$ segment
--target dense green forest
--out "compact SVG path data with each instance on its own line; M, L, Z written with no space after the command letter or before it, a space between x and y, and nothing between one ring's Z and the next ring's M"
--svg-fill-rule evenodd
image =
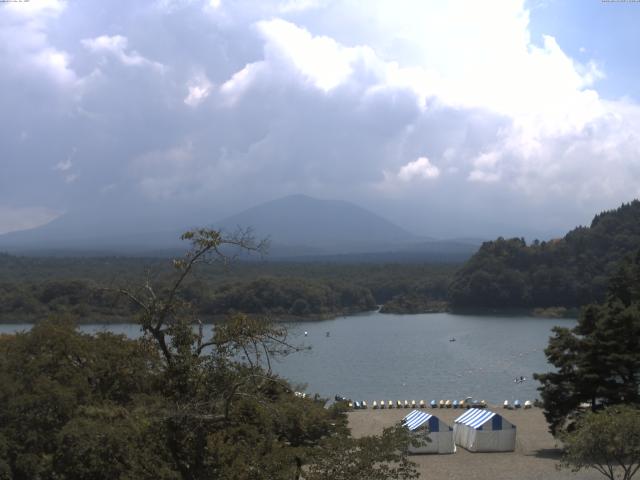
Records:
M596 215L589 227L578 227L560 239L527 244L523 238L503 239L484 243L478 252L465 264L308 262L240 261L229 266L205 265L186 282L181 294L198 308L200 314L210 319L235 311L271 316L275 318L325 318L371 310L382 304L383 313L417 313L469 308L520 308L525 309L559 307L576 308L591 302L603 300L608 280L623 257L640 246L640 202L636 200L617 209ZM78 257L24 257L0 254L0 322L33 322L52 314L71 314L81 322L127 322L137 311L135 305L118 294L118 289L147 282L161 286L174 271L166 259L119 257L88 258Z
M543 242L535 241L529 245L522 239L500 239L484 243L477 253L457 272L450 286L449 299L454 308L472 307L499 308L511 307L520 308L551 307L555 306L576 307L604 299L608 280L615 271L623 257L633 253L640 245L640 201L635 200L614 210L601 213L595 216L589 227L578 227L560 239Z
M398 299L418 297L441 301L446 300L448 284L458 265L438 264L381 264L313 263L241 261L225 267L220 265L204 265L188 279L181 292L184 298L196 305L200 314L209 319L234 311L271 316L275 318L324 318L371 310L380 304L387 304L388 311L397 311ZM50 315L71 314L81 322L128 322L137 312L137 307L118 293L119 289L147 282L160 287L174 272L167 259L115 257L105 258L67 258L23 257L0 254L0 322L36 322Z
M302 348L288 342L286 328L240 314L232 315L219 325L210 337L193 329L194 307L181 292L201 260L221 258L218 247L226 242L216 231L201 230L188 235L193 247L183 259L174 262L174 271L161 286L142 284L143 289L126 289L121 293L139 306L136 317L144 336L136 340L106 332L89 335L80 333L66 316L51 317L27 332L0 336L0 479L13 480L57 479L91 480L136 479L160 480L247 479L363 480L372 478L411 479L419 477L415 464L408 459L409 431L399 426L387 429L380 435L355 439L348 433L344 402L324 409L325 401L317 396L310 398L295 394L293 386L272 372L270 359L298 351Z

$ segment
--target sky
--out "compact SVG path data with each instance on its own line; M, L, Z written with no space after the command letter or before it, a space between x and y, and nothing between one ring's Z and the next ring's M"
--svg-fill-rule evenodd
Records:
M60 217L75 218L77 228L128 232L210 222L271 199L301 193L320 198L349 200L380 214L412 232L435 237L556 236L580 224L587 224L594 214L640 197L640 28L640 2L588 0L437 1L369 0L199 0L95 1L33 0L0 3L0 233L35 227Z

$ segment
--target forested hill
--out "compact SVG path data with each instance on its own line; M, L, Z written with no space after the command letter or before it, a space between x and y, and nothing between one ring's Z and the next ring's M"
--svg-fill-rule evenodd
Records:
M589 303L603 300L608 280L624 257L637 251L640 246L640 201L635 200L614 210L606 211L595 216L589 227L579 227L571 231L563 238L546 242L535 241L529 245L522 239L499 239L484 243L477 253L457 272L450 286L450 299L453 307L482 307L489 308L512 307L541 308L554 306L577 307Z

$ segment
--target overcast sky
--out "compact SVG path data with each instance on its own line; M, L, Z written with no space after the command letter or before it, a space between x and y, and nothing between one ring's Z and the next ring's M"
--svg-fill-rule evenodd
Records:
M274 1L211 0L99 1L32 0L27 3L0 3L0 232L29 228L64 214L85 218L88 214L122 228L171 228L182 223L211 221L267 200L294 193L353 201L417 233L435 236L553 235L590 220L594 213L640 197L640 3L593 0L469 1L290 0Z

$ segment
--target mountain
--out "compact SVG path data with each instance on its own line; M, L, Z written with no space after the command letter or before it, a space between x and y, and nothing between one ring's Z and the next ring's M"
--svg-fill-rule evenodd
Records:
M178 212L169 212L164 220L174 222L161 229L163 219L146 216L143 209L109 216L93 212L89 209L74 211L38 228L0 235L0 251L33 255L98 256L104 255L175 256L182 254L187 246L179 238L181 233L195 226L208 225L231 234L239 228L251 228L257 239L270 238L269 260L326 261L351 263L390 262L463 262L477 250L480 242L468 239L438 240L415 235L367 209L346 201L318 199L303 195L292 195L263 203L216 222L204 220L205 214L187 219ZM182 227L177 226L177 218L186 222Z
M152 229L147 232L141 231L144 227L144 219L135 229L123 222L108 222L99 215L89 216L73 214L66 214L45 225L32 229L8 233L0 236L0 250L12 253L47 255L78 255L85 256L131 254L158 255L166 252L172 254L179 249L183 251L184 247L179 240L178 230L157 232Z
M269 237L274 248L283 253L288 250L303 255L373 251L406 245L412 242L419 242L421 238L410 233L380 216L352 203L336 200L322 200L303 195L292 195L267 202L234 215L216 223L215 227L231 232L238 227L252 226L256 237Z
M640 247L640 201L635 200L614 210L603 212L595 216L589 227L581 226L567 233L564 237L546 242L535 241L528 246L523 238L501 239L484 243L478 251L456 274L450 288L450 299L454 307L482 307L491 308L510 307L543 308L559 306L566 307L577 307L604 299L609 278L616 273L624 256L635 255Z
M423 240L389 221L353 203L335 200L321 200L302 195L293 195L264 203L212 224L230 233L239 228L251 227L257 238L269 237L272 245L269 255L276 258L309 255L337 254L395 249ZM164 230L157 230L160 223L157 218L151 219L142 212L128 212L110 217L90 211L78 210L62 216L46 225L26 231L14 232L0 236L0 250L12 252L50 254L141 254L152 255L164 253L173 255L185 249L184 243L179 241L180 234L194 225L212 225L211 220L192 221L191 225L185 225L181 228L170 226ZM174 214L167 217L175 224L180 215Z

